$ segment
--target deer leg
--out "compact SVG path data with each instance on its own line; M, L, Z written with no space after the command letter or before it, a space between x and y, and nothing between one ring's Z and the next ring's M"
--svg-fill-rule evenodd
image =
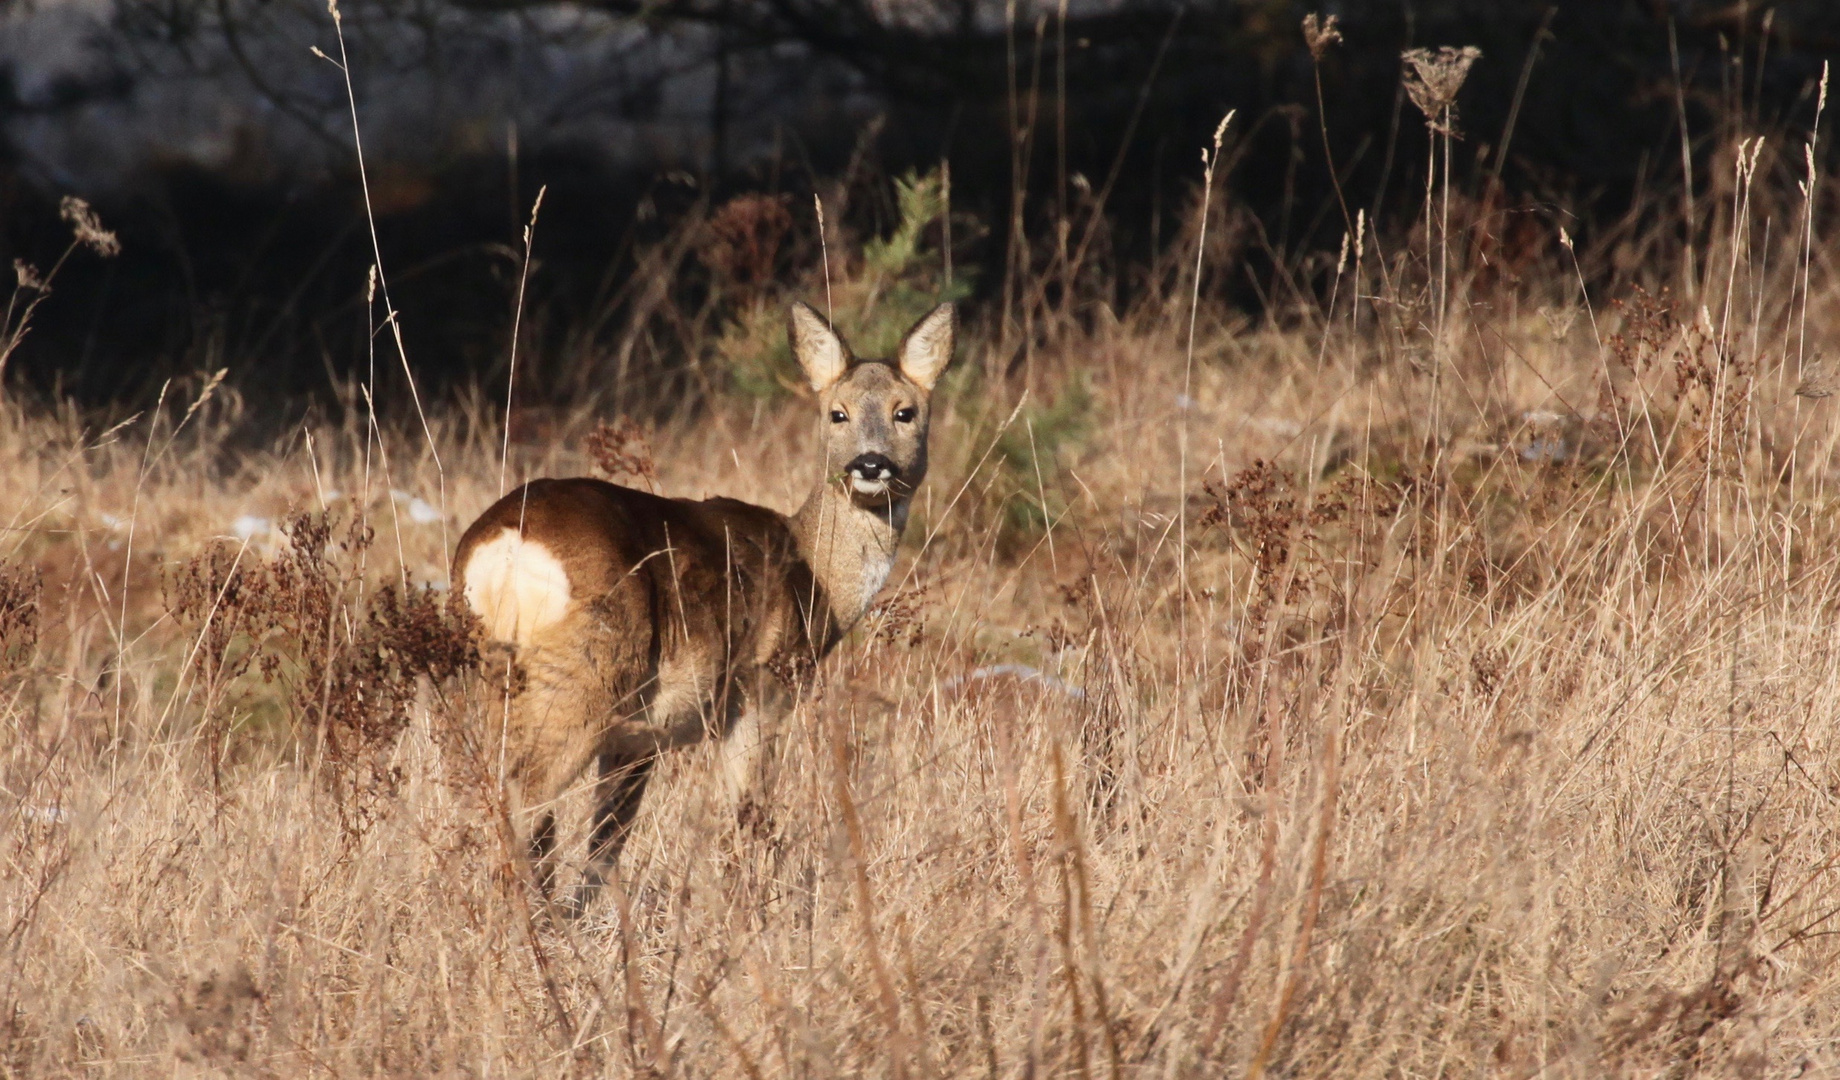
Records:
M609 753L600 755L594 827L590 843L590 857L575 904L576 914L584 912L606 881L615 871L618 859L637 813L655 761L655 755L633 756Z
M514 691L512 648L500 645L487 657L488 673L496 677L488 687L487 699L490 721L479 748L482 768L499 776L514 835L526 854L531 880L545 900L552 895L555 876L556 828L552 806L559 786L554 777L570 766L555 767L563 752L531 722L531 712L553 713L560 697L556 687L543 684Z
M495 704L499 720L482 749L488 767L501 772L514 825L524 836L533 879L542 897L553 898L555 892L557 831L554 810L557 799L592 758L592 736L581 716L589 699L571 670L546 649L528 649L519 656L525 683L516 694L505 692Z
M546 898L551 894L555 875L554 850L555 846L555 825L553 812L544 812L539 818L529 837L529 858L540 893Z
M562 905L570 914L580 914L615 857L642 794L650 763L632 755L610 762L607 732L620 726L635 696L631 688L644 682L644 659L620 645L600 604L582 605L516 654L516 670L508 667L497 746L503 771L514 796L514 807L536 819L530 836L534 876L547 897L556 878L554 804L591 763L599 759L593 841L581 885Z

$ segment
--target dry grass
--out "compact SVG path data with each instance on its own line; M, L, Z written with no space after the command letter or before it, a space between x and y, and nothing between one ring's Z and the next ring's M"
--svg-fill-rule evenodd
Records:
M1587 305L1569 237L1530 253L1366 238L1315 270L1334 298L1257 329L1203 308L1190 374L1187 300L1057 322L1032 345L1025 401L977 333L941 394L933 471L884 606L842 646L784 738L767 812L739 823L721 810L711 747L663 763L609 895L579 923L550 918L529 888L476 724L478 696L496 692L437 596L459 528L497 496L503 434L495 409L435 411L423 427L308 426L255 451L231 445L236 399L212 382L103 434L73 416L0 412L9 526L0 583L0 845L0 1075L1338 1075L1820 1075L1840 1073L1839 853L1840 573L1833 404L1810 342L1840 327L1834 278L1802 266L1800 235L1759 235L1747 173L1724 189L1711 193L1691 302L1661 294L1680 255L1662 234L1615 230L1588 262L1620 302ZM510 453L512 477L607 469L676 495L734 494L789 510L812 480L807 404L746 404L716 394L696 416L650 430L582 413Z

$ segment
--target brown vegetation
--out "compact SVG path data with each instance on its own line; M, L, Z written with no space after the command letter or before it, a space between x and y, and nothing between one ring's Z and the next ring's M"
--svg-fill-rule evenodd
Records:
M464 622L436 601L457 529L498 496L504 438L493 410L436 409L423 427L311 424L255 453L224 450L230 404L171 405L101 434L71 417L0 413L11 527L0 584L0 844L0 1074L709 1075L1816 1075L1840 1070L1836 936L1840 559L1835 416L1817 344L1840 326L1840 291L1809 220L1833 191L1793 196L1801 154L1735 144L1690 236L1632 226L1587 249L1549 221L1508 270L1482 256L1508 228L1486 200L1448 199L1413 232L1364 234L1292 271L1320 282L1255 326L1204 303L1191 349L1187 280L1158 267L1143 301L1120 313L1074 286L1014 298L971 337L939 395L933 469L883 607L837 650L785 737L773 805L743 823L718 813L716 747L666 758L606 898L580 922L552 919L532 892L495 781L495 749L467 737L486 679ZM725 392L643 434L582 410L547 447L511 447L511 478L606 470L682 495L731 494L787 509L812 480L809 404ZM832 251L843 318L874 325L880 272L908 287L919 228L887 272ZM714 365L755 339L755 296L700 357ZM561 807L584 856L580 793Z

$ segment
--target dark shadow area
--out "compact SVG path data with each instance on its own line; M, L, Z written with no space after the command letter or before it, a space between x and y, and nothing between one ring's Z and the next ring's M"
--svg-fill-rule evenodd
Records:
M1238 266L1211 275L1210 287L1248 313L1285 318L1285 287L1308 290L1314 253L1334 253L1354 212L1402 236L1425 198L1427 128L1400 87L1402 48L1475 45L1483 52L1462 92L1454 180L1500 243L1562 223L1579 238L1672 212L1683 194L1682 113L1696 188L1708 190L1718 148L1745 134L1806 137L1824 60L1840 49L1840 13L1830 5L1498 0L1332 3L1345 40L1326 49L1318 69L1298 29L1307 5L1262 2L1077 4L1018 10L966 0L922 6L895 22L856 0L637 2L568 7L514 3L351 4L343 15L366 144L376 236L410 364L424 393L441 396L503 373L523 261L521 232L538 188L544 193L522 322L533 396L603 390L649 274L665 273L688 311L712 289L684 226L741 192L786 193L796 233L811 234L811 193L821 191L858 240L893 227L892 177L950 162L955 257L979 269L973 315L998 300L1014 243L1051 247L1063 219L1077 245L1089 220L1103 221L1090 297L1122 309L1162 280L1154 267L1184 242L1206 142L1223 112L1238 110L1226 154L1225 200L1243 214ZM72 258L5 374L15 389L97 403L150 397L167 377L223 367L250 401L293 409L377 368L379 397L401 393L401 364L365 284L374 257L342 80L307 48L337 49L324 6L305 2L289 23L271 6L121 0L111 20L75 33L88 59L48 76L14 54L0 81L0 255L43 266L67 243L57 199L85 195L123 241L118 259ZM666 387L685 349L653 340L647 354ZM779 269L811 265L813 244L788 245ZM585 24L597 43L572 66L570 36ZM197 121L199 102L219 98L226 120Z

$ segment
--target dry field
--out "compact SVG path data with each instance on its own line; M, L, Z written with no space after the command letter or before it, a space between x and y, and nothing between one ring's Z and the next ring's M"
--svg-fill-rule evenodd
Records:
M1840 284L1794 190L1800 145L1745 174L1729 152L1690 250L1651 220L1576 251L1547 223L1513 250L1481 242L1505 219L1462 201L1446 221L1310 261L1301 301L1254 325L1204 301L1191 349L1188 278L1173 264L1127 312L1096 305L1031 328L1026 362L1006 373L996 317L972 324L934 426L934 466L882 605L840 648L782 740L768 812L741 820L721 802L712 747L671 756L652 785L615 887L579 922L553 916L529 886L479 723L473 643L441 592L459 529L519 477L604 470L675 495L737 494L787 510L814 479L808 402L722 391L593 440L594 411L546 415L508 448L496 407L449 404L373 426L355 392L340 423L313 421L254 446L231 383L173 386L160 406L119 423L10 405L0 412L5 573L0 585L0 1075L1360 1076L1840 1075L1840 764L1840 532L1834 387L1816 346L1840 327ZM875 269L833 251L843 300L873 309ZM734 360L762 330L741 318L705 355Z

